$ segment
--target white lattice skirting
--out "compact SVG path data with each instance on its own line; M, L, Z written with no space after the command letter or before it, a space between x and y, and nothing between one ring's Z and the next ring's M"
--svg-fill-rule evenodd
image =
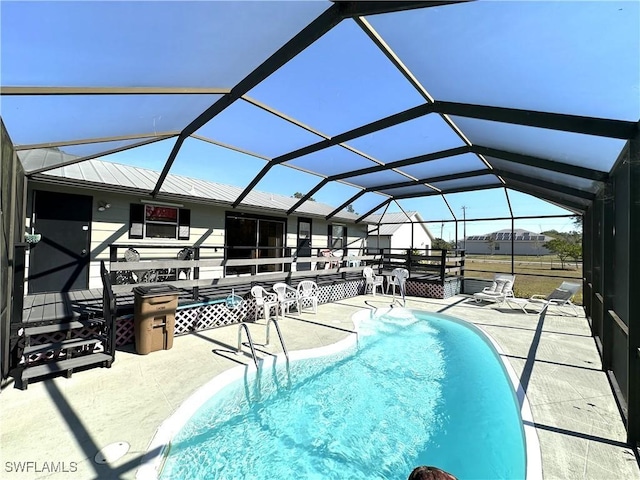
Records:
M449 279L442 285L435 283L430 283L422 281L413 281L409 279L406 284L407 295L420 297L444 299L449 298L461 292L461 279Z
M253 320L255 316L256 305L253 299L247 299L241 306L239 310L230 311L223 302L188 305L181 307L176 311L174 336L177 336L197 331L210 329L237 323L243 319ZM364 279L342 282L337 282L331 285L324 285L319 287L318 303L321 304L334 302L346 298L356 297L364 292ZM134 342L134 320L132 314L117 318L116 342L117 346L129 344Z
M242 319L254 320L256 307L254 299L247 299L237 311L230 311L223 302L188 305L178 309L175 316L175 336L186 334L196 331L205 330L238 323ZM446 281L444 286L422 281L407 280L407 295L431 298L448 298L461 292L461 280L455 279ZM319 304L329 303L364 294L365 279L359 279L319 286ZM134 343L134 315L125 315L117 318L116 343L118 347L129 344ZM55 333L32 338L32 344L37 344L62 340L62 334ZM96 333L91 329L85 329L81 331L72 332L74 337L86 337ZM31 363L47 359L41 354L35 354L30 359ZM59 355L59 351L49 355Z

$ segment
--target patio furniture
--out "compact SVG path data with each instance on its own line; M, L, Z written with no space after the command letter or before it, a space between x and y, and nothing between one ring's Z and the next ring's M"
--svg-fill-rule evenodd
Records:
M356 253L348 253L346 261L347 267L359 267L361 263L360 259L353 257L357 257L359 255Z
M251 288L251 294L253 297L256 304L254 315L254 321L257 321L259 312L262 308L264 318L268 323L270 316L271 308L276 307L276 315L278 308L278 299L276 294L267 292L267 290L260 286L255 286Z
M116 284L120 285L125 284L131 284L136 283L138 279L138 275L132 271L124 270L119 270L116 274ZM124 252L123 257L124 261L129 262L136 262L140 260L140 254L134 248L129 248Z
M149 269L151 270L121 271L120 270L116 276L116 283L119 284L148 283L157 282L159 275L157 270ZM135 249L130 247L124 252L123 257L126 262L140 262L141 258L139 252Z
M299 313L301 313L305 303L310 303L313 309L313 313L316 314L317 312L318 299L319 289L316 283L312 281L308 280L303 280L298 284L296 298L297 296L297 308Z
M284 316L286 314L290 313L290 307L293 305L298 305L297 290L285 283L277 283L272 287L277 296L278 304L278 316L280 315Z
M534 295L529 298L527 303L542 305L541 313L552 306L559 307L568 306L572 308L575 315L577 317L579 312L576 307L571 301L574 296L582 286L578 283L563 281L560 286L553 290L550 294L545 297L542 295Z
M177 260L193 260L195 253L193 247L186 247L182 249L177 253ZM185 275L185 279L190 280L191 268L178 268L176 275L176 280L180 280L180 275L184 273Z
M382 276L375 275L373 269L370 267L365 267L363 270L363 275L365 278L365 294L370 290L375 297L377 287L381 287L380 288L381 293L383 293L383 287L384 277Z
M332 253L329 249L324 249L319 252L319 256L324 257L331 259L324 262L318 261L316 265L316 269L320 270L327 269L339 268L340 264L340 260L338 258L337 252ZM341 257L341 252L339 256Z
M513 288L515 281L515 275L505 274L495 274L491 287L486 287L480 292L474 293L474 299L476 303L480 303L486 301L500 303L504 303L507 298L514 297Z
M532 312L527 311L526 307L529 303L529 298L520 298L509 296L505 296L505 300L509 307L514 308L516 307L521 309L525 314L529 314Z
M409 273L407 269L403 268L397 268L392 270L392 277L391 282L392 294L395 301L395 287L398 286L400 295L401 295L403 302L403 306L405 303L405 293L406 281L409 277Z
M191 268L179 267L181 268L171 268L154 270L157 272L157 281L162 281L181 280L180 275L184 273L183 279L189 279L190 277ZM184 247L176 255L176 260L192 260L194 256L194 249L190 247Z

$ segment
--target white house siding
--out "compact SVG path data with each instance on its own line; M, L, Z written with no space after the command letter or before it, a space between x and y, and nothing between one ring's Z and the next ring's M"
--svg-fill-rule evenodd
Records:
M381 235L378 237L375 233L369 236L367 240L367 246L371 248L393 249L398 254L397 250L406 250L411 248L423 250L431 248L431 240L422 227L415 225L414 230L413 244L412 245L411 224L404 224L399 227L393 235Z
M189 240L166 239L129 239L129 225L130 203L139 203L139 197L109 193L94 196L94 211L91 229L91 255L92 261L89 274L89 288L100 288L99 264L102 259L108 264L110 257L109 244L135 244L143 259L175 258L179 250L185 246L198 246L205 247L201 251L201 258L219 258L224 255L222 248L217 251L206 247L224 247L225 235L224 229L225 223L225 210L221 207L184 203L180 203L191 211L190 235ZM200 267L200 278L218 278L222 276L222 267ZM97 211L98 203L101 199L111 204L111 208L102 212ZM153 246L158 245L174 245L176 249L143 249L145 245ZM124 253L124 249L118 249L119 259ZM77 189L74 193L80 193Z
M414 223L413 225L404 213L388 213L383 216L378 235L378 230L376 226L369 227L369 235L367 239L367 246L371 248L378 248L400 250L406 250L411 248L418 249L430 249L432 245L432 237L424 223ZM416 212L408 212L409 218L415 222L422 222L422 217ZM376 223L381 220L381 215L372 215L367 219Z
M425 229L419 224L408 224L408 223L400 226L396 231L391 238L391 249L407 249L411 248L418 249L427 249L431 248L431 241Z
M367 239L367 247L374 249L387 249L391 248L391 236L387 235L379 235L381 236L375 235L370 235Z
M130 203L140 203L140 196L120 194L107 191L99 192L93 190L55 185L30 183L28 199L32 198L31 191L37 189L92 196L93 202L90 248L91 261L89 272L89 288L102 288L99 271L101 259L108 264L110 259L110 244L133 244L141 246L148 245L175 245L175 249L159 249L155 250L139 248L142 259L165 258L174 258L179 250L185 246L220 247L217 252L212 248L202 248L201 259L212 258L222 258L224 254L226 211L235 212L248 211L239 209L234 210L229 207L183 202L176 202L191 210L190 236L189 240L158 239L129 239L129 225ZM344 222L328 222L320 218L312 218L312 248L324 248L328 246L328 224L339 223L347 226L348 243L353 243L350 247L362 247L367 226ZM254 213L282 219L287 222L285 238L285 247L296 249L298 217L255 209ZM200 279L219 278L224 274L222 267L200 267ZM110 208L102 212L98 212L98 204L102 201L109 203ZM29 220L31 209L29 200L27 211ZM121 258L125 250L120 249L117 254Z

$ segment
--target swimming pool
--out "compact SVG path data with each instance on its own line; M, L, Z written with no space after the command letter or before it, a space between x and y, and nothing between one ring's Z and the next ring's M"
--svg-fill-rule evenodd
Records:
M270 479L307 478L379 478L404 480L413 467L422 464L437 465L461 478L524 478L527 470L524 437L519 405L506 372L490 343L472 326L451 317L430 313L394 309L377 313L363 312L359 317L358 344L329 356L293 361L288 369L283 366L263 368L258 376L252 374L230 383L199 408L173 438L161 478L208 478L231 479L258 477Z

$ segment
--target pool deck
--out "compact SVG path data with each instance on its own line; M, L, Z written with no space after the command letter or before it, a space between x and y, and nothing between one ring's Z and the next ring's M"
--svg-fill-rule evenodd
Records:
M14 389L12 384L4 385L0 397L0 479L133 478L158 427L196 390L217 375L242 363L254 368L251 356L230 354L225 351L236 346L238 326L231 326L176 337L172 349L143 356L130 351L117 351L114 367L75 373L70 380L63 377L31 384L26 392ZM493 304L478 305L466 296L461 295L447 299L407 298L407 307L452 315L470 321L488 333L500 346L527 393L541 448L544 479L611 479L640 480L640 471L634 452L625 445L625 431L585 318L558 315L556 308L542 319L537 315L525 315L521 310ZM285 318L280 323L289 351L329 345L345 338L353 329L350 315L364 308L388 307L393 299L386 295L365 295L319 306L317 315L309 313ZM127 442L131 447L122 458L103 464L94 462L95 455L106 446L118 442ZM264 342L264 320L250 327L255 343ZM275 347L258 347L260 355L280 350ZM19 462L30 471L17 472ZM60 469L58 473L46 472L53 467ZM277 344L277 336L272 331L272 342Z

